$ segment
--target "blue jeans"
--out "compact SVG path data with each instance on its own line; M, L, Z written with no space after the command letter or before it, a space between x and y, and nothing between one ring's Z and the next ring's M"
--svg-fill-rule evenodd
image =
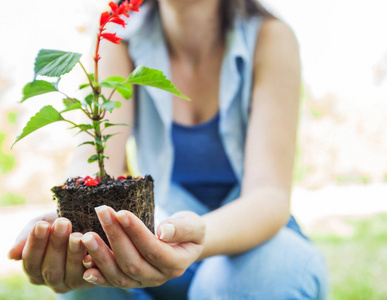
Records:
M237 256L217 256L206 259L202 262L191 266L183 276L169 281L160 287L140 289L124 290L116 288L106 288L96 287L88 290L76 291L59 296L59 299L73 300L84 299L106 299L111 300L132 299L139 300L166 299L170 300L189 299L195 300L236 299L265 299L276 300L305 299L326 299L328 291L328 279L326 265L321 255L311 242L292 229L284 227L272 239L252 250Z

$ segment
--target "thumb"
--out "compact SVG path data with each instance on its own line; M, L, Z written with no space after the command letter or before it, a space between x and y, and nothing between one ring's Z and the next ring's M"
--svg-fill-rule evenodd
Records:
M156 232L159 239L166 242L171 243L175 243L192 242L197 244L201 244L203 242L205 233L205 224L200 216L192 212L184 211L185 212L180 212L174 215L170 218L160 223L158 227Z

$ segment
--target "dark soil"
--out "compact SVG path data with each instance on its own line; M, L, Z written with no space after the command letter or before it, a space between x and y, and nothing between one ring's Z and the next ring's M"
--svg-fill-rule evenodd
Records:
M56 186L52 188L53 198L57 203L57 209L58 217L64 217L69 219L72 223L72 231L84 233L91 231L98 233L109 246L108 240L100 224L94 208L101 205L106 205L111 207L116 211L123 210L127 210L131 212L141 219L150 231L154 234L154 207L153 178L148 175L143 178L133 178L129 175L126 180L119 180L109 177L95 186L89 187L77 181L80 177L68 179L63 186Z

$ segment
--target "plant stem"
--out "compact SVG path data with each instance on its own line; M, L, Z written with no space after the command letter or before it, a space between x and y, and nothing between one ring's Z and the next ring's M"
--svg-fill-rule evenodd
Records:
M104 152L103 139L100 126L100 122L98 122L102 119L101 114L98 106L94 103L92 118L93 116L93 121L98 121L95 123L93 122L94 129L95 135L95 146L97 154L97 158L99 169L99 177L101 180L105 180L107 176L106 171L104 165ZM101 91L98 82L98 72L99 50L99 46L101 39L100 35L98 35L96 46L96 50L94 59L95 63L94 81L96 82L97 86L96 88L93 88L93 94L95 103L99 103L99 96Z
M94 87L92 82L86 70L83 65L79 60L78 63L79 63L87 78L91 87L92 87L92 88L94 92ZM98 82L98 80L95 81Z
M93 124L95 133L95 146L97 154L97 158L99 169L99 176L101 180L105 180L107 175L104 166L104 154L103 139L99 122L97 124ZM94 107L94 111L93 116L95 116L95 121L99 121L100 119L98 108L95 104Z

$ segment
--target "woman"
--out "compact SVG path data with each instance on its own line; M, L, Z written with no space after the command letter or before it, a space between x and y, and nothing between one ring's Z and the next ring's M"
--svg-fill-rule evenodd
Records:
M26 240L22 238L9 254L12 258L23 259L24 268L32 283L47 285L59 293L70 292L63 297L67 299L82 299L88 297L98 299L186 299L322 299L326 297L327 283L324 263L319 253L302 234L293 218L288 219L299 104L300 70L297 42L292 32L285 24L271 16L254 0L162 0L147 2L138 16L132 16L128 23L137 31L118 33L126 38L128 47L106 45L102 56L113 58L103 74L127 76L136 64L161 69L183 93L193 100L187 102L150 88L138 88L135 102L129 102L113 116L119 122L135 121L134 133L139 150L140 172L152 174L156 184L156 201L168 218L157 227L157 236L152 235L135 216L125 211L115 212L109 207L96 208L100 221L111 242L112 252L95 233L71 234L71 225L68 220L52 216L37 223ZM118 176L123 172L125 138L110 146L108 173Z

